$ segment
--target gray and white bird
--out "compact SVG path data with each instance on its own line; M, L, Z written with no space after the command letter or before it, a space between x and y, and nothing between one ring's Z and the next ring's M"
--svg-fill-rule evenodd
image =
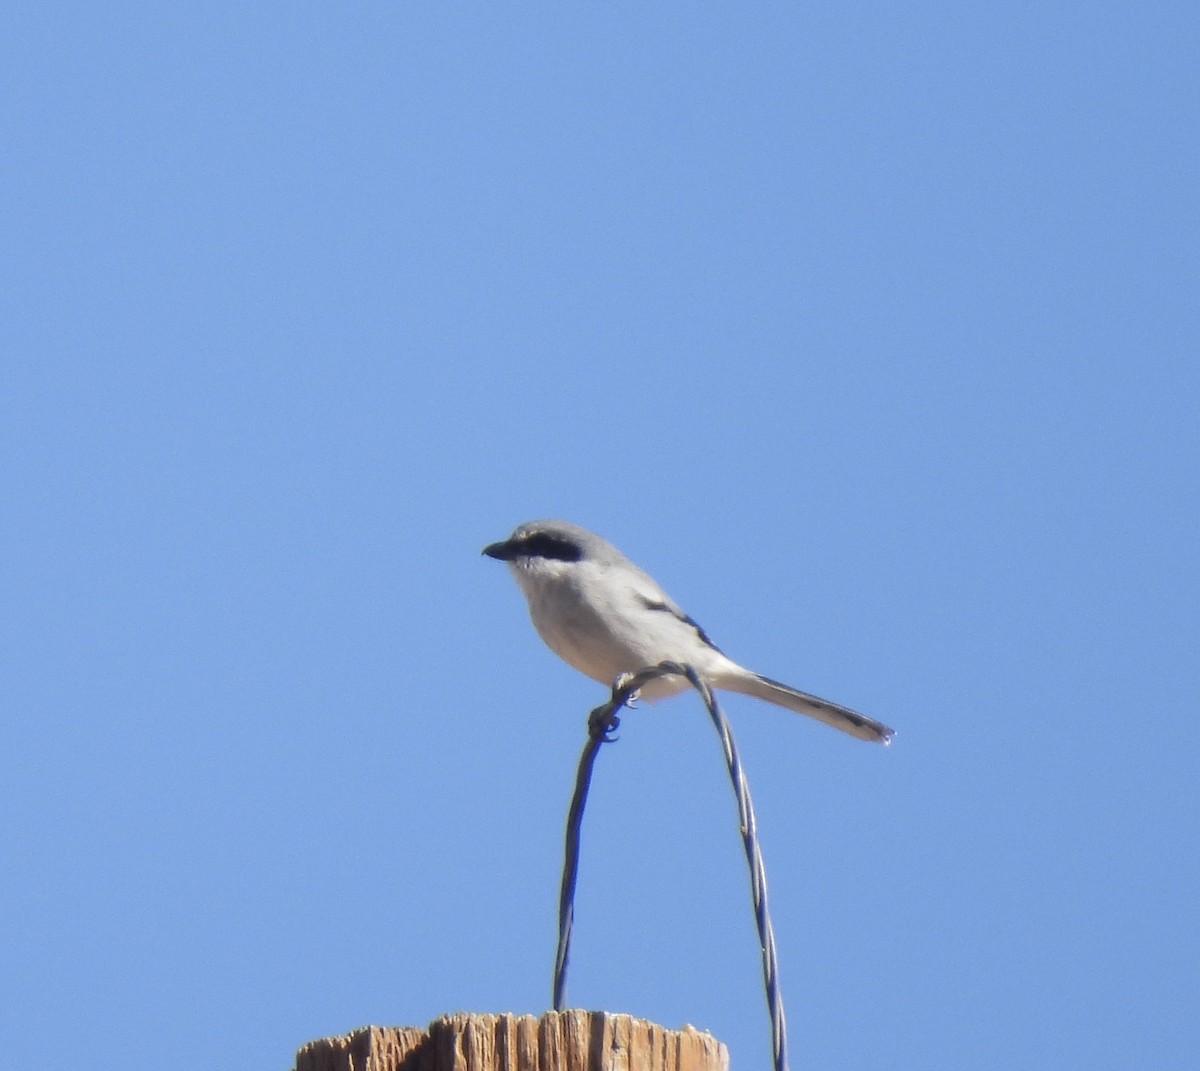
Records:
M633 673L663 661L689 664L716 688L749 695L811 717L861 739L888 744L895 734L890 728L860 713L805 693L751 671L731 660L714 645L702 628L669 597L659 584L605 539L577 525L550 519L521 524L507 540L488 545L482 553L508 563L526 599L533 623L545 643L569 665L602 684L610 685L623 673ZM682 676L666 676L650 682L639 694L651 701L675 694L690 686Z

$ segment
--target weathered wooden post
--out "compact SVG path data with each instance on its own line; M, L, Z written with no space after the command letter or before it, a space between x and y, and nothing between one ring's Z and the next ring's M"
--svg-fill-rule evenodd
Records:
M343 1036L312 1041L298 1051L294 1071L729 1071L728 1049L710 1035L686 1026L677 1032L628 1015L568 1010L545 1013L543 1017L460 1013L439 1017L427 1029L366 1027Z

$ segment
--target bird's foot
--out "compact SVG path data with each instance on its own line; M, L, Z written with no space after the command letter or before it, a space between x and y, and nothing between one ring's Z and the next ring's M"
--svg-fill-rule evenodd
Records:
M592 739L605 743L613 742L616 738L616 732L620 725L620 719L610 703L593 710L589 716L588 727L589 734Z
M612 687L612 695L614 701L631 708L635 707L640 697L640 689L636 689L625 695L623 694L631 682L636 678L636 674L628 672L622 672L615 680Z

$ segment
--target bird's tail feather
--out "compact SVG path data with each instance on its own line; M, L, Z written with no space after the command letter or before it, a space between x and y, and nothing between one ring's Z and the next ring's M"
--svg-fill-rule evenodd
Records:
M751 672L720 680L718 686L763 700L815 719L858 738L887 745L895 735L894 731L881 723L850 709L799 691L781 683Z

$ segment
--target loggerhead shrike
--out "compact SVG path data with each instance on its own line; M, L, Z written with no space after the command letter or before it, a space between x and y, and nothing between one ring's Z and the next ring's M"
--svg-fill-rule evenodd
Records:
M889 744L895 733L890 728L859 713L799 691L748 670L724 655L692 618L685 614L654 580L602 537L567 522L544 520L520 525L507 540L486 546L482 553L508 563L528 602L531 618L543 641L566 662L597 682L610 685L623 673L633 673L663 661L689 664L715 687L749 695L814 718L861 739ZM673 695L689 687L684 677L671 675L649 682L640 694L651 701Z

